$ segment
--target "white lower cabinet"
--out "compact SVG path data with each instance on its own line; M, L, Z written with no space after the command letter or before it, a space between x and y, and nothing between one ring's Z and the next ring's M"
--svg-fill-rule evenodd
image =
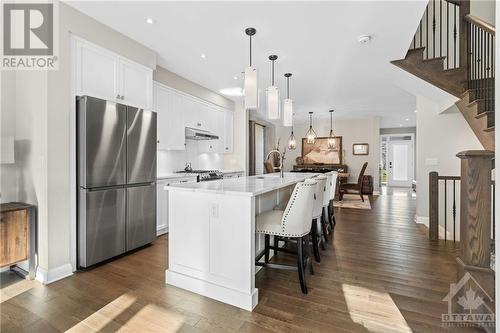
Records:
M168 232L168 187L173 184L180 183L197 183L197 177L184 177L182 178L161 179L157 180L157 203L156 207L157 211L157 235L164 234Z

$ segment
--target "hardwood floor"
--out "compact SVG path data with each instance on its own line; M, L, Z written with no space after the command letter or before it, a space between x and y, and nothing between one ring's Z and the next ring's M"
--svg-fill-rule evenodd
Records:
M322 262L315 265L315 276L307 275L309 295L302 295L296 273L262 268L256 278L260 301L253 312L244 311L164 284L164 271L167 265L167 237L161 237L151 246L85 272L81 272L47 286L36 283L28 290L1 302L0 332L7 332L164 332L302 332L306 331L339 332L414 332L474 331L470 329L445 328L441 326L441 314L447 311L446 303L442 302L456 276L452 242L431 242L427 240L425 228L414 223L415 198L400 192L371 198L372 210L350 209L344 208L336 210L337 223L334 239L322 253ZM295 260L281 252L276 261Z

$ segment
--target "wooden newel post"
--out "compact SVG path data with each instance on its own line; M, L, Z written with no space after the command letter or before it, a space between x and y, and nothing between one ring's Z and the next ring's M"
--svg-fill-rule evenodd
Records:
M494 314L495 305L494 272L490 268L492 199L491 188L491 180L492 160L495 152L486 150L462 151L456 155L461 159L460 211L460 255L456 258L457 264L457 285L463 284L461 289L455 292L454 299L452 305L454 313L465 313ZM466 311L464 307L459 305L458 299L466 296L470 289L485 302L476 309ZM494 332L496 328L485 326L486 331Z
M491 180L492 160L495 152L486 150L472 150L458 153L457 155L461 160L460 219L460 242L461 246L460 257L464 265L485 268L490 268L491 223L492 206L491 195Z
M439 222L439 197L438 176L438 172L433 171L429 173L429 240L438 240L439 236L439 228L438 230Z

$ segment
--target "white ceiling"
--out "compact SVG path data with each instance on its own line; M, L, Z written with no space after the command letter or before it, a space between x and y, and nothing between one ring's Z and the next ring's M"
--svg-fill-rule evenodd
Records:
M289 1L263 2L112 1L71 1L70 5L103 23L155 50L158 54L158 64L186 78L215 91L242 85L241 73L248 64L248 38L243 31L247 27L254 27L258 30L253 43L254 66L259 69L259 85L263 91L270 83L270 65L268 57L271 53L279 56L276 62L276 79L284 97L285 82L284 73L291 72L291 96L294 100L297 120L306 119L308 111L315 111L315 118L328 117L328 109L335 108L335 118L344 119L380 115L382 127L415 126L415 97L396 85L390 61L404 57L427 1L365 1L293 2ZM359 36L370 34L373 39L367 44L362 45L357 42ZM154 18L155 24L146 24L146 18ZM207 55L205 59L201 58L202 53Z

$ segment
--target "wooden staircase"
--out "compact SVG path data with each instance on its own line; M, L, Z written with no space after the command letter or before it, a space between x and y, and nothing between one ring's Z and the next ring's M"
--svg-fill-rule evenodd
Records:
M494 79L494 56L495 28L487 23L468 14L469 9L468 2L451 2L451 6L459 13L459 18L454 22L455 26L450 32L445 31L443 36L442 25L440 21L436 22L436 14L442 16L443 8L448 8L445 12L449 12L449 4L436 8L435 2L431 1L424 15L410 47L404 59L392 61L394 65L455 96L460 99L456 105L485 149L494 151L495 146ZM453 42L450 46L449 39L453 37ZM448 18L445 27L449 28ZM462 27L460 32L457 32L458 27Z

